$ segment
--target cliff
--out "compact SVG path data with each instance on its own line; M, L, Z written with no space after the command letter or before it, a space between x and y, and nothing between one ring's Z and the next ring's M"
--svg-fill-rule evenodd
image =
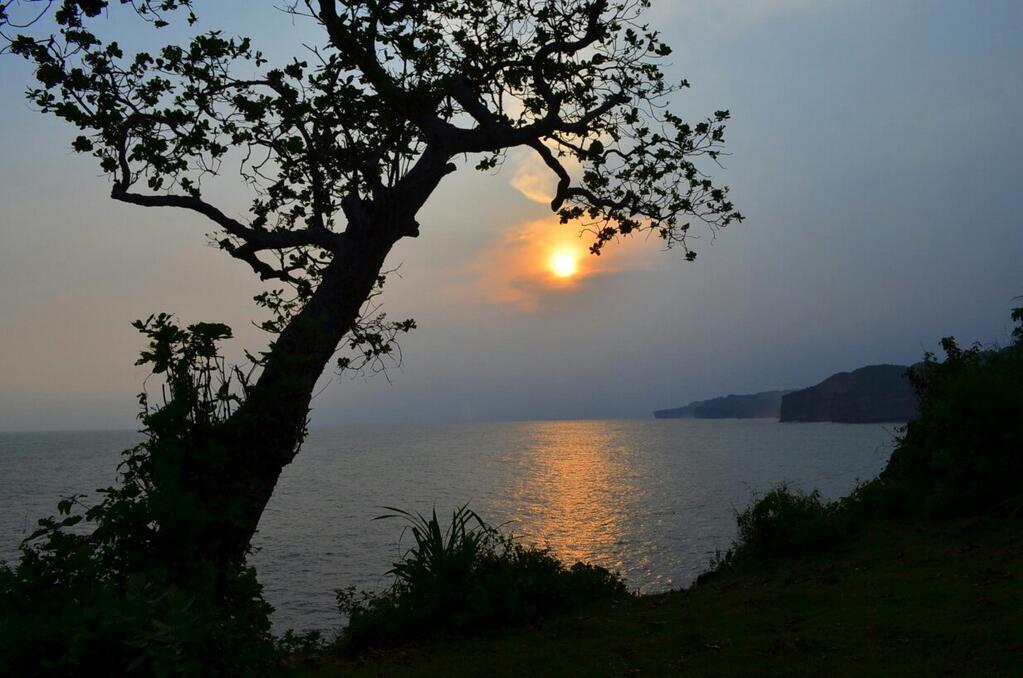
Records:
M789 393L782 398L779 419L783 422L809 422L828 421L850 423L904 422L914 419L918 414L918 402L907 375L908 367L901 365L872 365L852 371L835 374L814 386Z
M769 391L744 395L731 395L707 400L695 401L684 407L654 411L654 417L660 419L685 418L703 418L710 419L733 418L778 418L783 397L789 391Z

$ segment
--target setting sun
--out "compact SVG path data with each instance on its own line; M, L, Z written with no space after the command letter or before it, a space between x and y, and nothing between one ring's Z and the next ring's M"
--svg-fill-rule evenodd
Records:
M562 278L567 278L576 274L578 269L578 256L574 251L567 249L562 249L554 252L550 259L549 265L552 272L555 276Z

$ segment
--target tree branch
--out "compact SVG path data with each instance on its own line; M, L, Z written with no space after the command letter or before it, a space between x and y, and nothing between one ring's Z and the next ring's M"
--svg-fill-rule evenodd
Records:
M295 284L301 282L292 276L289 271L276 269L258 258L257 248L248 243L238 247L228 239L224 239L218 242L219 246L234 257L249 264L261 280L276 279Z
M225 230L229 234L245 241L255 250L276 249L304 246L318 246L333 252L343 238L343 234L318 229L306 229L290 231L264 231L252 229L229 217L212 205L195 196L187 195L149 195L129 192L121 182L115 182L111 192L111 198L123 202L144 207L174 207L194 211L205 216Z
M596 42L604 33L604 28L599 19L608 6L607 0L597 0L583 10L587 18L587 26L583 36L577 40L557 40L543 46L537 51L532 60L530 66L535 87L548 106L549 113L558 114L561 104L561 98L554 93L544 74L544 68L550 58L556 54L563 54L572 55Z
M551 203L551 209L555 211L559 210L568 196L571 179L567 171L562 164L555 156L551 150L540 140L534 140L526 144L537 152L546 164L558 177L558 183L555 195Z

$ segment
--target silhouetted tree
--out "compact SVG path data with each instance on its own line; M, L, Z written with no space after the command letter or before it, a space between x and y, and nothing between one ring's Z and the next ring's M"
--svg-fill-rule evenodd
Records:
M421 235L417 214L443 179L467 162L484 171L496 167L509 149L528 146L558 179L551 210L593 234L593 254L619 235L651 230L693 259L686 240L690 217L716 227L741 219L726 195L693 162L701 156L717 161L728 111L690 125L666 109L668 96L689 84L667 82L659 64L671 51L641 19L648 0L300 0L284 8L280 30L287 31L294 21L311 21L322 29L322 43L305 46L298 58L272 66L248 38L228 38L229 25L158 49L131 54L98 34L104 14L135 10L151 43L173 19L196 23L192 0L70 0L42 2L0 2L7 49L34 62L39 85L27 95L41 111L61 117L80 130L72 148L95 156L110 178L112 199L144 207L170 207L202 214L216 227L215 244L276 287L255 299L273 313L265 327L277 334L267 351L255 358L259 371L231 416L210 432L223 455L214 462L199 454L190 464L200 502L213 517L196 540L207 540L216 560L240 561L282 469L293 459L302 440L314 384L344 342L365 362L387 356L394 336L413 327L364 310L382 282L385 259L397 240ZM229 165L239 167L241 182L255 192L246 218L233 218L203 190L203 182Z

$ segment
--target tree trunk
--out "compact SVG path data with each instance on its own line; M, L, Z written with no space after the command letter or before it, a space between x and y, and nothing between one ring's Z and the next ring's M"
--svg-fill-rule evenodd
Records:
M228 461L221 475L203 502L213 515L207 546L211 556L223 572L241 563L282 470L293 459L303 438L311 398L316 382L334 355L340 341L358 320L361 309L377 281L387 255L397 238L388 233L368 232L364 230L347 239L325 270L318 286L303 308L292 318L271 347L259 379L250 390L246 400L225 424L218 442Z
M334 355L340 341L357 323L361 310L377 282L390 249L401 237L418 237L418 224L414 217L444 176L456 170L445 150L430 147L399 184L369 203L356 199L344 208L349 221L342 244L325 270L315 291L302 309L289 322L270 349L257 383L251 388L243 405L229 418L218 441L228 465L204 475L210 480L201 500L215 519L206 533L205 548L223 574L242 561L283 468L292 461L302 441L312 393L317 380Z

